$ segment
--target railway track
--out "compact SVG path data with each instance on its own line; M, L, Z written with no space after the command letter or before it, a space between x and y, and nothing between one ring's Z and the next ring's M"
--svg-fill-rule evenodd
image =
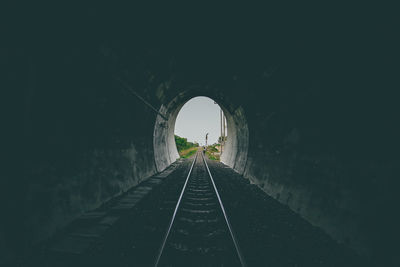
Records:
M257 187L232 170L221 163L205 160L201 152L197 152L193 161L189 159L181 160L173 168L152 177L114 201L78 220L57 237L37 247L28 255L11 266L25 267L116 266L124 267L131 266L247 266L333 266L370 266L355 254L343 246L336 243L318 229L305 221L286 207L266 195ZM232 231L228 218L233 222L237 235ZM236 235L243 250L239 250ZM246 257L246 265L243 259L241 251ZM224 198L223 206L219 193ZM227 217L225 209L229 212Z
M245 262L236 239L232 228L207 163L202 152L198 151L195 156L175 208L170 222L155 262L154 266L246 266Z

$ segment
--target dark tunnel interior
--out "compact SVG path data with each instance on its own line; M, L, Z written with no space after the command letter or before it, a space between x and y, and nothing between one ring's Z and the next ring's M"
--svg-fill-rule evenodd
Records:
M238 7L232 11L214 6L208 15L198 7L184 11L171 6L155 10L150 7L99 3L95 5L31 7L14 8L6 18L11 22L8 31L11 35L0 54L7 85L2 91L16 96L17 102L6 115L21 133L22 148L11 147L16 163L8 166L21 171L12 171L1 178L2 214L0 233L0 264L6 264L54 234L83 213L96 208L171 165L178 157L174 139L174 126L179 109L190 99L197 96L206 96L216 101L226 114L229 138L221 160L251 182L339 242L352 249L363 257L387 266L398 264L397 245L398 236L399 120L398 87L395 83L398 66L394 51L395 45L389 14L379 10L363 13L355 7L340 8L316 6L303 6L280 13L278 6L272 5L251 9ZM135 95L140 96L157 111L150 108Z

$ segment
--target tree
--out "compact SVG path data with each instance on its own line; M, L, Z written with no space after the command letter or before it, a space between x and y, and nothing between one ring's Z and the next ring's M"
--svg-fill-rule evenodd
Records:
M175 141L177 148L178 151L180 151L193 147L198 147L199 145L198 143L194 143L190 142L187 141L187 138L183 138L176 135L175 136Z

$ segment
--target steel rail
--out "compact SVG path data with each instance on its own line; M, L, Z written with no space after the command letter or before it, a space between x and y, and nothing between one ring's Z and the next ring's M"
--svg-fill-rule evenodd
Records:
M166 234L163 240L162 245L157 256L156 261L154 266L157 267L161 258L164 248L172 227L173 223L175 219L176 214L180 205L181 200L185 191L187 184L198 155L198 153L196 153L196 155L194 159L188 174L182 190L178 200L171 220Z
M210 171L207 163L203 154L202 155L203 161L205 165L209 175L210 179L212 183L217 197L223 214L230 233L231 235L232 240L235 246L235 248L241 264L244 267L246 267L247 266L241 252L239 245L237 241L233 230L231 225L229 221L225 210L221 199L216 186L214 182L214 180Z

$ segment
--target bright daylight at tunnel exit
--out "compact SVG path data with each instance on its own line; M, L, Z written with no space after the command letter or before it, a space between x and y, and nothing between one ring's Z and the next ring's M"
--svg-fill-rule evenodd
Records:
M175 141L179 155L184 158L191 157L199 147L206 150L206 155L211 159L220 161L219 160L228 135L225 115L219 105L213 100L207 97L198 96L200 97L195 97L186 102L179 112L176 119L175 126Z

